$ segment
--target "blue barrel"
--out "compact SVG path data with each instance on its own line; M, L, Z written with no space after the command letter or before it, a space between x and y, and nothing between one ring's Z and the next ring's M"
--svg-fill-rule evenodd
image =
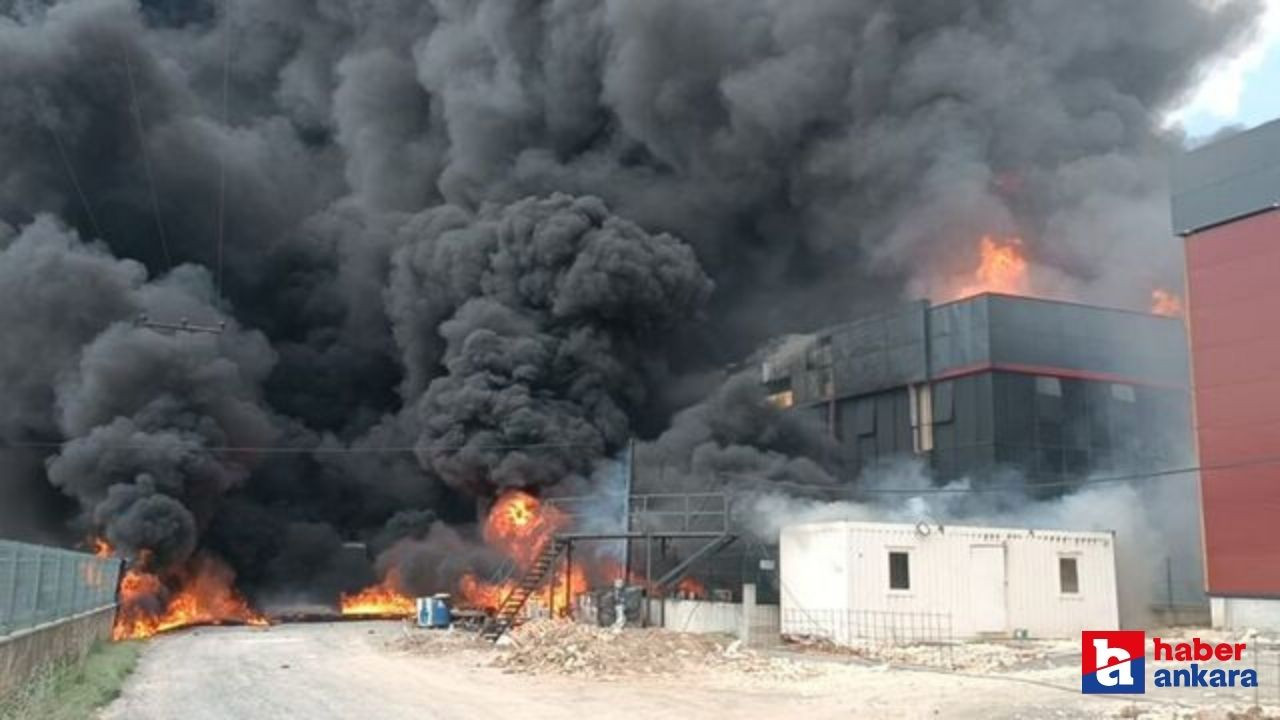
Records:
M450 627L452 620L451 610L449 604L449 594L441 593L431 596L418 598L416 602L416 623L419 627L428 628L446 628Z
M449 608L449 594L443 592L430 597L435 602L431 602L431 625L434 628L446 628L453 623L453 613Z

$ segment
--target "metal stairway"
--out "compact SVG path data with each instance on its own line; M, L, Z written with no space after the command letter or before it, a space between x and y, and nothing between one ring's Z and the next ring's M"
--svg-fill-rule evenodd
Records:
M480 637L495 641L505 633L516 623L517 617L531 595L540 588L546 578L554 569L556 562L567 546L567 542L554 537L544 548L521 578L518 584L502 601L493 617L486 622L480 632Z
M662 576L652 583L651 593L660 596L664 596L670 588L683 578L692 566L701 559L712 555L727 547L737 539L736 535L727 532L714 538L686 558Z

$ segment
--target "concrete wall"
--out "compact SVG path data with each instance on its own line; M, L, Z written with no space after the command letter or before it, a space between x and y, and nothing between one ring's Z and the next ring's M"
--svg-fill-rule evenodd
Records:
M1210 608L1213 627L1235 630L1254 629L1269 631L1280 631L1280 600L1222 597L1210 598Z
M758 605L751 601L743 604L694 600L665 599L651 601L651 618L653 623L671 631L697 633L718 633L731 635L750 643L777 639L780 625L779 605ZM747 599L752 600L753 593Z
M45 667L55 663L62 663L81 660L96 641L109 639L115 614L115 606L111 605L64 619L55 621L0 638L0 695L5 694Z

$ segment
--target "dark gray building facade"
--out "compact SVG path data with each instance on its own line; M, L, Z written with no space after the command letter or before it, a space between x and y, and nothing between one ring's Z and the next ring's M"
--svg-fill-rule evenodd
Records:
M929 464L938 483L966 477L979 484L1013 471L1033 484L1065 485L1091 475L1139 472L1189 464L1191 418L1185 329L1181 319L1079 304L996 294L984 294L941 305L913 302L777 345L762 363L762 378L775 404L814 415L834 438L850 478L879 461L914 455Z

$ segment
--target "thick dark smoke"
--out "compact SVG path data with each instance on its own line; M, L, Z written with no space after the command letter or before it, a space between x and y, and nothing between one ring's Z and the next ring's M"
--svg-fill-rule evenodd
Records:
M446 531L406 520L475 521L476 500L507 486L545 486L584 476L632 435L659 436L675 409L710 391L714 368L739 358L766 337L846 319L858 305L933 291L947 275L968 267L976 237L987 232L1022 233L1042 283L1057 292L1124 305L1143 304L1152 284L1177 284L1177 246L1168 240L1163 162L1177 140L1159 135L1156 118L1183 94L1207 60L1240 40L1259 10L1254 0L1093 0L1089 2L820 0L713 3L576 0L384 0L362 3L256 0L181 3L157 0L0 0L0 492L0 534L78 539L95 532L160 564L178 564L201 547L225 556L248 586L344 584L356 576L341 543L364 540L377 550L422 544ZM673 467L693 484L709 473L763 474L780 481L823 484L840 475L794 431L754 421L742 380L677 419ZM159 320L228 325L223 334L169 334L133 324L142 312ZM426 557L417 577L449 577Z
M647 401L646 366L662 362L664 352L648 343L675 324L698 313L712 287L688 246L668 235L650 235L636 225L612 215L599 199L556 195L544 200L525 200L506 207L485 206L475 218L448 206L431 213L419 238L397 251L388 301L396 334L408 357L444 370L426 386L415 408L422 432L418 445L424 468L457 489L483 495L502 487L538 487L589 474L594 461L623 447L630 434L630 419ZM443 297L424 308L422 300L438 292ZM409 374L407 392L423 382ZM450 307L457 308L443 320L438 316Z

